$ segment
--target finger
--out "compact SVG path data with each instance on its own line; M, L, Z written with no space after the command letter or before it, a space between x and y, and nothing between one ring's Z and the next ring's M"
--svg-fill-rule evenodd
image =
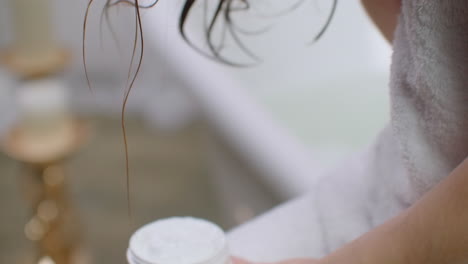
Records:
M280 264L317 264L319 263L318 260L314 259L291 259L293 260L289 260L278 263Z
M235 264L253 264L253 263L241 258L236 257L232 257L232 263Z

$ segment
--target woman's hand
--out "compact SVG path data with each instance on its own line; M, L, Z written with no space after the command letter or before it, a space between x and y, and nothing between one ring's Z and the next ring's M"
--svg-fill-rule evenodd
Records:
M267 263L270 264L317 264L321 263L317 260L313 259L290 259L292 260L287 260L275 263ZM238 258L233 258L233 264L268 264L266 263L258 263L250 262L246 260Z

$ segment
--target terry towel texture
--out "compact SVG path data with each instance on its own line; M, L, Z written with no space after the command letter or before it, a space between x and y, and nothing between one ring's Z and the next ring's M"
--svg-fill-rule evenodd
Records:
M394 42L394 50L390 88L392 114L391 123L385 128L371 147L325 177L310 194L288 203L247 224L236 229L230 235L232 250L234 254L259 260L272 261L284 258L303 256L320 257L334 250L407 208L444 177L468 156L468 0L402 0L402 10Z

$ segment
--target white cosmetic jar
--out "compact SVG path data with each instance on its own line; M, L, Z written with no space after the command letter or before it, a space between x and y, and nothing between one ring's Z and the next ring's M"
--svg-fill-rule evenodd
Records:
M206 220L189 217L174 217L153 222L144 226L135 232L130 240L129 247L127 253L127 259L129 264L231 264L231 260L228 248L225 234L221 228L214 224Z

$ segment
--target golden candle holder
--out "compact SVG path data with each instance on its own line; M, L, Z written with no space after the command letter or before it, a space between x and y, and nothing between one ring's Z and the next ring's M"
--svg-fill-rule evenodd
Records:
M12 72L23 79L36 79L49 76L63 70L70 60L71 55L66 49L54 49L38 54L30 54L20 51L14 49L10 49L2 52L0 55L0 61Z
M54 27L56 22L53 18L53 0L10 0L9 3L14 38L12 45L0 55L0 59L9 69L22 79L31 79L47 77L63 70L70 58L70 53L65 49L61 48L57 41L54 32Z
M81 228L77 213L69 196L66 184L66 175L64 164L68 158L77 152L88 139L89 131L85 123L77 120L66 123L66 128L55 131L53 136L32 138L20 125L11 131L4 142L3 149L7 155L21 163L24 169L21 178L21 186L31 209L31 218L25 226L24 231L27 238L38 246L31 264L89 264L89 258L84 250L81 238Z

